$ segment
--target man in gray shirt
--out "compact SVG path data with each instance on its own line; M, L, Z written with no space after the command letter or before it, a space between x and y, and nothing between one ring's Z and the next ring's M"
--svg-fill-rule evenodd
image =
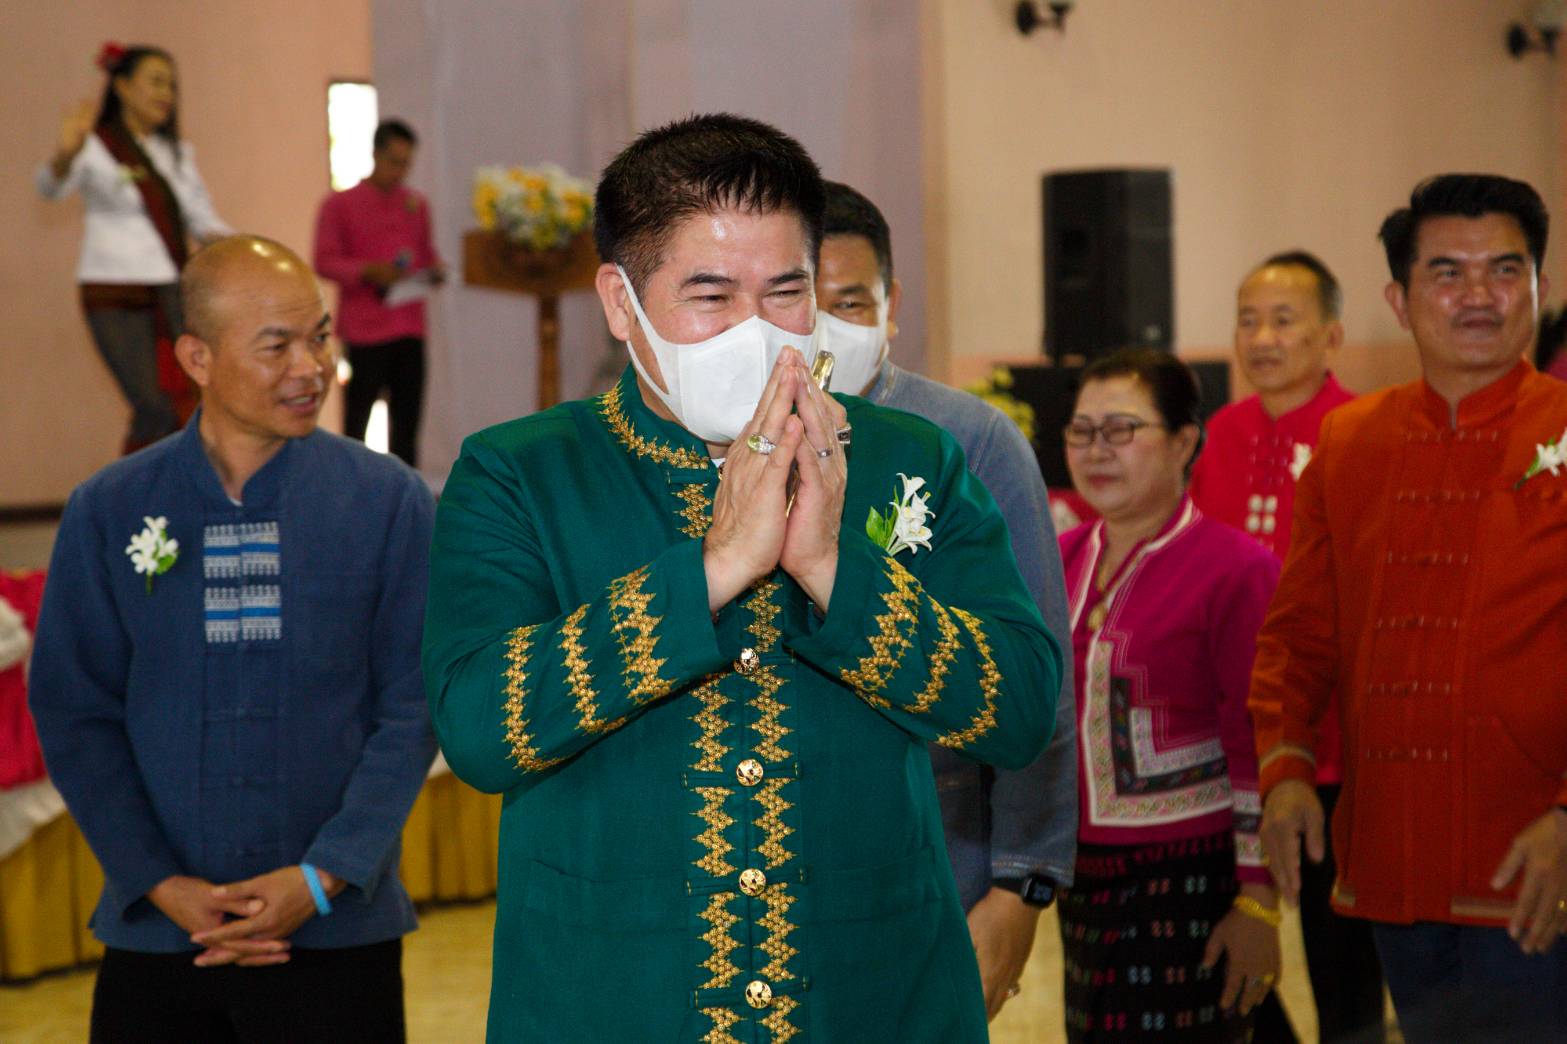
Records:
M872 202L848 185L828 181L824 234L817 277L818 325L836 362L830 388L922 416L947 429L963 448L970 469L994 497L1010 529L1016 562L1044 619L1064 650L1071 648L1062 568L1045 487L1032 447L1011 420L981 399L898 367L887 356L902 288L893 276L889 228ZM991 1019L1015 991L1032 946L1039 913L1072 878L1077 835L1076 719L1070 661L1063 672L1055 734L1043 755L1022 771L995 771L938 746L931 749L950 861L968 917Z

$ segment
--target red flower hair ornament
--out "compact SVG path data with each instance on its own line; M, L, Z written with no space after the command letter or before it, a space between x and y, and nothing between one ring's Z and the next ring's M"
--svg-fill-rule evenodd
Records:
M112 73L124 57L127 49L122 45L113 41L108 41L103 44L95 61L96 66L106 73Z

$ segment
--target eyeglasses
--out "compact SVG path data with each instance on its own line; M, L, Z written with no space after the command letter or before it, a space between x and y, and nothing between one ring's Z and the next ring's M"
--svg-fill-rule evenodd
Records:
M1064 442L1072 448L1089 448L1097 436L1102 436L1106 444L1112 446L1121 446L1129 444L1139 429L1158 426L1152 422L1137 419L1113 418L1098 426L1085 421L1076 421L1063 428Z

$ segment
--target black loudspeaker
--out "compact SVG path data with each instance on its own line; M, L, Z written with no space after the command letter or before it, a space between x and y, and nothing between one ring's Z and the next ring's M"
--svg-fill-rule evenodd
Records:
M1173 305L1172 187L1170 171L1163 169L1104 169L1050 173L1043 177L1045 352L1058 363L1086 361L1121 347L1142 346L1170 349L1174 344Z
M1012 396L1034 407L1035 431L1034 443L1042 475L1048 487L1067 489L1072 485L1066 462L1062 430L1070 421L1082 371L1080 366L1022 366L1014 364L1010 367L1013 378ZM1230 400L1230 364L1223 361L1188 362L1198 379L1201 397L1200 416L1204 422Z

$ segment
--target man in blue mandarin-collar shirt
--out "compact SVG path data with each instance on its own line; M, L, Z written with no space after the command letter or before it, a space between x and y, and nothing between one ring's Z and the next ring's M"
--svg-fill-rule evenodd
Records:
M105 871L106 884L91 925L107 949L93 998L92 1040L396 1041L404 1038L399 939L415 927L412 907L395 873L401 828L434 754L418 661L433 505L429 492L406 465L315 427L334 366L328 317L315 276L287 247L257 237L235 236L207 247L186 267L181 285L189 331L176 345L180 362L202 391L202 408L183 431L102 470L74 492L61 521L37 634L31 677L32 707L50 773Z

